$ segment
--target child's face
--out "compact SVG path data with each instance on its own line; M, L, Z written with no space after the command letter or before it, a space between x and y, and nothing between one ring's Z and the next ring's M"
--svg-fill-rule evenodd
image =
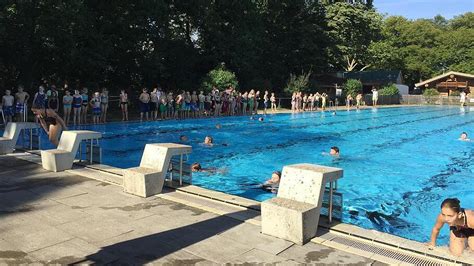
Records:
M6 90L6 95L10 95L11 93L11 91L10 90Z

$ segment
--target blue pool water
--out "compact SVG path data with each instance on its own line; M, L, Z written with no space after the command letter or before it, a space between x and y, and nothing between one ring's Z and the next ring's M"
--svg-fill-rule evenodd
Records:
M298 114L267 115L263 123L246 117L234 117L141 123L113 123L105 125L81 127L104 133L102 143L104 163L122 168L138 166L145 143L178 142L180 134L188 136L193 149L189 162L199 162L205 167L216 167L224 171L218 174L194 173L192 183L199 186L261 201L275 196L262 190L251 188L248 184L264 182L274 170L281 170L284 165L299 163L311 163L344 168L344 178L339 181L339 192L343 192L343 221L363 227L386 232L419 241L427 241L439 209L439 205L445 197L458 197L465 208L474 208L474 142L464 142L457 140L462 131L474 133L474 111L452 107L405 107L397 108L368 109L359 111L339 111L335 117L330 112L323 113L319 112ZM342 155L339 160L323 155L332 146L339 146ZM216 143L211 149L200 144L206 135L212 135ZM440 243L447 243L448 230L445 226L440 236ZM221 130L214 127L218 123L222 125Z

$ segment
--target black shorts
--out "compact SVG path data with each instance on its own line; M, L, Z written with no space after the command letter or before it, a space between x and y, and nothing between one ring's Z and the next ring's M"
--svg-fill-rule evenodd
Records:
M145 113L149 112L149 104L147 103L139 102L139 108L141 113Z
M149 105L149 110L152 111L156 111L157 110L157 106L155 102L150 102Z

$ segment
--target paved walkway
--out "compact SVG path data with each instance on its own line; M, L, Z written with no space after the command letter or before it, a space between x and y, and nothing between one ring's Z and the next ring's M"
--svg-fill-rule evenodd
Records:
M346 264L363 265L380 264L369 259L313 243L299 246L290 242L261 234L258 226L157 197L144 199L123 193L120 187L63 172L55 173L45 171L38 165L8 156L0 156L0 263L14 264L23 263L55 263L59 264L82 263L112 263L141 264L145 263L187 265L197 264L201 265L230 263L234 264L253 263L271 263L288 265L305 263L318 264Z

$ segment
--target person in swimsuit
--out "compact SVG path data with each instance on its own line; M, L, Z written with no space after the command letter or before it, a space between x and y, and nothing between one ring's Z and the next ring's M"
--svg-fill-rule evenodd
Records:
M109 97L107 88L103 87L102 92L100 95L101 111L101 115L100 120L102 123L106 123L107 114L108 108Z
M142 92L139 97L139 101L140 117L140 122L144 121L143 120L144 114L146 119L148 122L149 117L148 116L149 112L149 108L150 96L147 91L148 91L147 88L143 88L142 91Z
M218 169L216 168L202 168L201 164L196 162L191 165L191 171L194 172L203 172L212 173L216 173Z
M335 157L339 157L340 153L339 148L336 146L334 146L330 148L329 156L330 155Z
M93 95L91 100L89 104L90 104L92 108L93 120L93 124L97 124L100 123L101 111L101 101L100 94L99 92L95 92Z
M120 103L119 103L121 108L122 114L122 121L128 121L128 96L127 92L123 89L122 88L120 95Z
M265 181L266 182L262 185L262 189L267 190L273 193L277 193L279 184L281 179L281 172L279 171L274 171L272 174L271 178Z
M214 145L213 140L214 139L210 136L206 136L204 140L203 144L208 146L212 146Z
M64 120L66 125L69 124L70 119L71 107L72 109L73 96L71 96L69 91L66 91L64 96L63 97L63 102Z
M27 122L25 120L26 117L24 115L26 108L27 103L30 97L30 96L26 91L25 93L24 88L21 84L19 87L18 85L18 92L15 94L16 106L17 121L23 122Z
M5 118L6 122L12 122L12 119L14 115L14 96L11 95L11 91L10 90L6 90L6 94L2 97L2 105L3 111Z
M45 108L46 104L46 95L44 91L44 87L43 86L39 86L38 92L35 95L33 101L33 108Z
M466 132L462 132L459 138L459 140L464 141L470 141L469 137L468 139L468 134Z
M76 125L80 125L81 123L81 118L80 120L81 114L81 110L83 102L83 100L82 96L79 91L80 90L75 90L74 93L72 100L73 116L73 124Z
M273 92L272 91L270 99L271 105L271 109L273 113L275 113L277 108L276 101L275 93Z
M87 122L88 102L89 103L88 89L87 88L83 88L83 92L81 96L82 97L82 101L81 116L82 123L86 124Z
M54 112L58 112L59 104L59 96L57 89L55 85L51 85L50 91L49 89L47 92L47 105L49 109L52 109L56 111Z
M460 205L460 201L456 198L446 198L441 204L441 213L439 214L433 227L430 240L427 245L432 247L436 246L436 240L441 228L442 228L445 223L450 226L450 239L449 248L451 253L456 256L460 256L465 248L467 241L471 251L474 251L474 211L461 208Z
M67 130L67 127L63 119L52 109L45 109L31 108L32 112L36 115L40 124L47 134L50 141L52 143L56 146L58 146L59 140L59 136L62 130Z

